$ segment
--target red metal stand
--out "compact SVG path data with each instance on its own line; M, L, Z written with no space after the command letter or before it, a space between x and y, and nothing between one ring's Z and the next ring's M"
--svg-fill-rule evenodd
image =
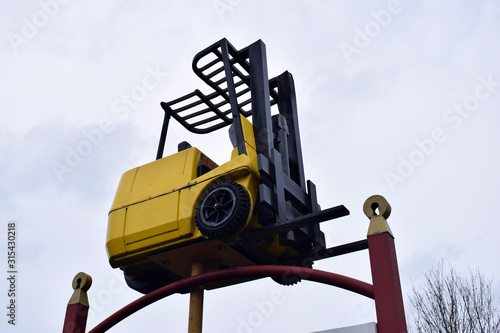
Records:
M391 210L389 203L382 196L376 195L367 199L364 205L363 209L365 213L370 219L370 224L367 237L371 268L375 303L377 318L377 327L379 333L398 333L407 332L406 321L395 247L394 238L386 220L389 217Z
M395 249L394 240L389 233L379 233L368 237L369 250L374 292L374 297L377 316L377 325L379 333L396 333L407 332L406 322L398 268Z
M243 277L260 278L270 276L283 276L292 277L296 276L302 279L328 284L354 292L373 299L373 289L370 284L341 275L329 272L313 269L298 267L267 265L269 266L260 266L240 267L224 269L205 273L190 277L170 284L145 295L122 308L110 316L92 329L89 333L98 333L105 332L124 319L139 310L169 295L197 286L224 279L242 278Z
M77 303L73 304L68 304L66 311L65 322L64 321L63 333L84 333L85 331L88 312L89 306L84 305Z

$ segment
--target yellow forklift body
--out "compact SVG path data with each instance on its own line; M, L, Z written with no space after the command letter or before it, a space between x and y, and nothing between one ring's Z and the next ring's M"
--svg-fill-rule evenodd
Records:
M112 267L121 267L143 260L159 250L174 248L181 243L190 242L205 238L196 227L195 212L200 196L210 185L218 181L228 179L245 187L250 197L252 212L257 198L259 178L257 166L257 156L252 124L242 116L242 124L247 154L238 155L237 148L233 150L230 161L199 176L197 171L205 156L195 147L189 148L169 156L130 170L122 175L109 215L106 247ZM258 228L257 220L252 213L246 224L246 228ZM277 253L280 251L270 250Z

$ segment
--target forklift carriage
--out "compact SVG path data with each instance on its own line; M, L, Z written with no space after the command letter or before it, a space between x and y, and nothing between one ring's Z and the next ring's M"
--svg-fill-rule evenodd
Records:
M305 180L302 158L294 85L291 73L287 72L268 80L264 43L260 40L241 50L236 50L225 38L195 55L192 70L214 91L207 96L198 90L172 101L160 103L165 113L156 160L152 162L125 172L120 181L109 215L106 246L111 266L121 268L130 287L144 294L191 275L191 263L198 258L204 261L207 271L230 267L267 264L311 266L313 261L331 256L319 227L320 222L347 215L349 211L342 205L321 211L318 205L314 183ZM185 142L179 144L177 153L163 158L163 153L169 121L171 116L192 133L206 134L229 126L229 136L234 148L229 161L219 166L199 150ZM290 284L297 281L275 276L276 282ZM225 282L205 287L209 289L238 282ZM277 114L271 115L271 106L277 107Z

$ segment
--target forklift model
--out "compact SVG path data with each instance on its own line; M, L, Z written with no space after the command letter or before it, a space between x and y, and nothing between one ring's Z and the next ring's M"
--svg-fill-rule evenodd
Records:
M264 42L260 40L240 50L235 49L225 38L196 54L192 67L195 74L214 90L206 95L198 90L169 102L161 102L164 118L156 160L128 171L122 175L109 215L106 245L111 266L123 269L127 284L133 289L145 294L167 284L191 276L191 263L195 260L203 260L206 271L250 265L290 265L310 267L315 260L326 258L333 255L326 247L324 236L318 223L350 214L343 205L323 210L318 205L314 183L305 180L293 79L289 71L268 80ZM163 157L169 121L172 117L192 133L207 134L228 126L230 139L234 148L229 161L219 166L198 149L185 142L179 144L177 153ZM224 281L205 286L207 290L243 281ZM286 285L295 283L299 280L276 276L275 281Z

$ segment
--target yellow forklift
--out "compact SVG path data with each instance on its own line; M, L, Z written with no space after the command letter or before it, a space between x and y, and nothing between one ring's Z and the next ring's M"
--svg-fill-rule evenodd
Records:
M324 234L320 230L319 223L350 214L342 204L322 211L318 205L314 183L305 180L293 79L289 71L268 80L265 46L260 40L240 50L235 49L225 38L196 54L192 67L196 75L214 91L206 95L198 90L169 102L161 102L164 118L156 160L152 162L125 172L120 181L109 215L106 245L111 267L123 269L127 284L134 290L146 293L191 275L192 260L203 260L206 271L250 265L290 265L310 267L314 261L340 254L344 249L326 249ZM189 131L199 134L206 134L227 127L233 147L230 160L219 166L197 148L184 141L179 144L177 153L163 157L168 127L172 117ZM298 281L281 276L273 278L278 282L287 285ZM225 281L205 287L211 289L242 281Z

